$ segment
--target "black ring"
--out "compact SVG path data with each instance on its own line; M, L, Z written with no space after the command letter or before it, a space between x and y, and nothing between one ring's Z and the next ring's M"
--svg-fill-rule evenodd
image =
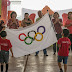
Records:
M33 30L28 32L28 38L29 37L33 38L34 41L35 39L36 38L31 37L29 34L31 33L29 32L34 32L36 35L36 31Z

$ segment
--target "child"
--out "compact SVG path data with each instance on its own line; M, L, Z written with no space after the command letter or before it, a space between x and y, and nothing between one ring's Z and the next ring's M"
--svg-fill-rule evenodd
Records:
M1 62L1 72L3 72L3 65L5 61L6 67L6 71L4 72L8 72L8 66L9 54L9 48L12 54L12 58L13 57L12 46L10 42L10 40L6 39L7 34L6 31L2 31L1 34L1 38L3 39L0 40L1 52L0 60Z
M64 72L67 72L67 63L69 51L69 46L70 48L71 43L68 37L69 35L69 30L65 29L64 28L62 35L64 37L59 39L57 44L58 44L59 49L58 54L58 65L60 69L60 72L63 72L61 65L62 60L63 60L64 66Z

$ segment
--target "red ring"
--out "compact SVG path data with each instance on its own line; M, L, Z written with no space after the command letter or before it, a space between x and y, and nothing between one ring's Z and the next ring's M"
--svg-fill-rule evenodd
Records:
M22 40L20 37L21 35L25 35L23 36L28 37L23 33L22 32L19 36L19 39L20 41L24 41L24 39Z

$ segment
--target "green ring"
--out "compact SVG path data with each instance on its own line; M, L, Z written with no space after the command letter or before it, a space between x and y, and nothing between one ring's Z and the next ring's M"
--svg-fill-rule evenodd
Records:
M26 37L24 40L25 44L29 45L32 44L33 40L33 38L31 37ZM26 40L28 38L32 39L31 40L31 43L27 43Z

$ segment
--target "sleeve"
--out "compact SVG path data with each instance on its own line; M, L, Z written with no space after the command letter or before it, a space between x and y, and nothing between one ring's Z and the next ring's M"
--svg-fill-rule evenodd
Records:
M8 43L9 47L8 45L9 49L12 48L12 43L11 45L10 39Z
M37 23L38 19L38 17L36 20Z
M53 24L54 23L54 19L52 19Z
M68 19L65 23L65 25L66 25L70 24L68 22Z
M24 20L22 20L21 25L21 26L26 27L27 26Z
M62 22L62 19L60 19L60 22Z
M33 21L31 19L31 24L33 24Z
M40 20L40 18L38 18L37 17L36 22Z
M21 26L23 26L23 19L21 22Z
M9 18L7 25L9 28L11 21L11 20Z
M19 22L17 18L17 27L19 27Z
M71 47L71 42L69 38L69 44Z
M61 44L61 39L59 39L57 43L58 44L62 45Z

